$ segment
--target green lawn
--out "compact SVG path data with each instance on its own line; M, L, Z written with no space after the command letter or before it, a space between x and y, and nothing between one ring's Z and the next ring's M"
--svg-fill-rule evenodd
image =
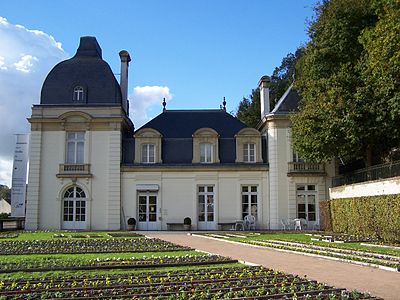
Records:
M119 238L121 237L112 237L107 233L135 233L133 232L121 232L103 231L105 232L99 231L92 232L80 231L74 231L60 230L58 231L36 231L32 232L24 231L17 231L14 233L18 233L18 237L12 238L1 238L1 232L0 235L0 242L6 240L41 240L64 239L68 239L70 235L72 239L86 239L88 238L83 236L92 236L92 238L104 238L106 239ZM131 237L127 236L122 238L141 238L141 236L137 237ZM63 235L66 237L55 237L55 235ZM77 237L81 236L83 237Z

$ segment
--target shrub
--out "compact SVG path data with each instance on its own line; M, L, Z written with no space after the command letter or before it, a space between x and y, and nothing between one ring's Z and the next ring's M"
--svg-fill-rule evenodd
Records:
M329 200L329 209L332 229L335 232L345 233L357 236L376 238L382 241L400 243L400 194L396 195L388 195L364 197L337 199ZM322 203L321 214L329 215L325 212L326 208ZM326 230L330 227L328 223Z
M330 231L332 231L332 223L330 209L330 201L326 200L319 202L320 222L320 226L321 230Z

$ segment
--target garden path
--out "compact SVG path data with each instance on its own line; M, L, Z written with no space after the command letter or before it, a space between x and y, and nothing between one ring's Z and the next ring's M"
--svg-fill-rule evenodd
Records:
M148 236L155 237L181 245L188 246L197 249L245 261L262 265L266 267L293 274L326 283L333 286L345 288L349 290L368 291L373 295L381 297L387 300L400 300L400 273L391 272L371 267L362 266L348 263L284 252L274 250L257 248L250 245L241 245L190 235L186 232L140 232Z

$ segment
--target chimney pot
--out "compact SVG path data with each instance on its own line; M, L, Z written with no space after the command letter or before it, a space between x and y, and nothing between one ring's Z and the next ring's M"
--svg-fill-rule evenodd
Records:
M260 91L260 97L261 115L261 119L267 115L270 111L269 92L270 77L266 75L262 76L258 83Z
M121 90L122 96L122 104L123 108L127 114L128 116L129 114L128 93L128 73L129 63L131 60L131 58L127 50L121 50L119 53L120 58L121 62L120 83Z

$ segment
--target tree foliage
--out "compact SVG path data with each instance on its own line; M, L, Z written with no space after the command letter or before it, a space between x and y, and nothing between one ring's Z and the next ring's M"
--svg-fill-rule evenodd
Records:
M251 94L247 98L243 96L243 100L239 104L238 109L236 115L237 118L248 126L251 127L256 127L260 120L261 113L260 110L260 93L258 87L257 89L253 89Z
M399 143L398 123L400 114L399 90L400 74L399 38L400 34L399 19L399 3L395 0L328 0L316 6L316 18L309 26L310 40L296 66L298 73L296 77L295 87L299 92L302 98L299 112L292 117L294 146L303 158L320 161L331 159L332 157L351 158L364 157L370 163L371 151L383 153Z
M273 109L280 98L290 86L293 82L295 75L295 66L297 61L303 52L303 48L299 48L294 54L290 53L285 57L283 58L280 66L275 68L271 77L270 86L270 109ZM261 118L259 89L252 89L252 93L246 98L245 96L239 104L236 117L250 127L256 127Z
M4 199L8 201L12 200L11 199L11 190L5 185L1 185L0 183L0 199Z

